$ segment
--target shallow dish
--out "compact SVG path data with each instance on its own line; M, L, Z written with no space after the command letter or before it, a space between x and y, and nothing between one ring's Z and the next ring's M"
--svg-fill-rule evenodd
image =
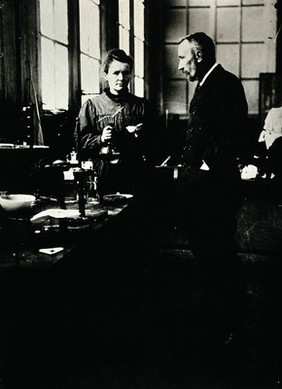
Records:
M133 195L131 194L125 194L121 193L117 192L119 193L104 195L103 197L103 201L107 203L122 203L127 201L128 200L133 198Z
M0 196L0 205L5 212L14 212L23 211L29 209L36 199L34 195L26 194L5 194Z
M0 143L0 149L8 149L15 148L15 145L11 143Z

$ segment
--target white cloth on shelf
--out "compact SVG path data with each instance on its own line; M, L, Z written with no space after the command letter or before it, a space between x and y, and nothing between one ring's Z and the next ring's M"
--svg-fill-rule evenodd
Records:
M282 107L278 107L280 108L271 108L266 117L264 124L264 128L259 137L258 142L265 142L267 150L271 146L276 139L282 136Z
M246 166L245 166L242 171L241 174L241 178L244 180L250 180L255 179L258 174L258 168L254 165L250 164Z

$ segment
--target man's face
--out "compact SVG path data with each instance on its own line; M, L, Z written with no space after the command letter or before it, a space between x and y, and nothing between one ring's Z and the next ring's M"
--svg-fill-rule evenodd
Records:
M182 72L186 74L188 81L192 82L198 79L198 66L199 66L194 53L192 44L187 40L184 40L179 44L178 51L179 62L178 69L182 71Z
M121 93L122 91L126 89L130 81L131 77L131 71L130 66L129 64L120 62L116 60L113 60L109 66L108 73L105 73L105 78L108 82L111 94L116 94L116 95Z

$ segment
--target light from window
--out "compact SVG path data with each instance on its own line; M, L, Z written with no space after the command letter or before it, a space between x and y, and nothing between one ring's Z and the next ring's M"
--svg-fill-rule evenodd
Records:
M134 71L135 75L134 82L134 87L135 93L142 97L144 96L144 6L143 1L139 0L134 0L134 16L133 20L134 24L134 56L135 62Z
M130 52L130 36L129 31L124 28L123 26L119 26L119 47L124 50L127 54Z
M55 39L65 44L68 44L68 35L67 37L68 31L67 10L67 0L54 0L54 19L55 23L54 28L55 26Z
M141 77L139 78L144 78L144 42L139 40L140 39L135 38L134 41L134 47L135 67L135 75Z
M142 1L138 0L134 0L134 35L140 39L140 40L144 40L144 5Z
M42 99L44 109L67 109L68 107L68 57L67 36L68 32L67 23L67 0L40 0L40 19L41 47Z
M130 1L128 0L119 0L118 6L119 12L119 24L123 26L125 29L129 30L130 28Z
M89 95L99 94L100 90L99 80L100 70L100 64L98 60L89 57L83 54L81 54L81 85L83 85L83 91L85 95L82 95L82 99L81 103L83 104L85 100L89 98Z
M50 1L48 0L40 0L40 24L41 34L47 36L51 39L55 39L54 16L53 9L53 8L54 7L50 6Z
M80 45L81 53L80 57L81 61L81 74L82 104L89 95L99 93L100 89L99 78L100 56L100 12L99 1L85 0L80 0Z
M140 97L144 97L144 79L137 77L135 77L134 80L135 91L135 95L136 95Z
M82 52L96 58L100 58L100 40L99 7L90 0L81 0L80 3L80 47Z
M55 109L68 109L68 51L66 47L57 44L43 37L41 39L42 61L42 100L44 105L43 108L52 110Z
M124 50L128 55L130 51L130 1L128 0L119 0L118 6L119 14L119 47Z

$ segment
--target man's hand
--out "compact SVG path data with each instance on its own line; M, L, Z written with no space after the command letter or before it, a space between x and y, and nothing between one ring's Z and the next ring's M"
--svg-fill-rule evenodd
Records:
M136 125L130 125L126 127L126 128L129 133L133 133L135 137L138 137L140 135L140 131L141 131L143 127L143 123L140 123Z

